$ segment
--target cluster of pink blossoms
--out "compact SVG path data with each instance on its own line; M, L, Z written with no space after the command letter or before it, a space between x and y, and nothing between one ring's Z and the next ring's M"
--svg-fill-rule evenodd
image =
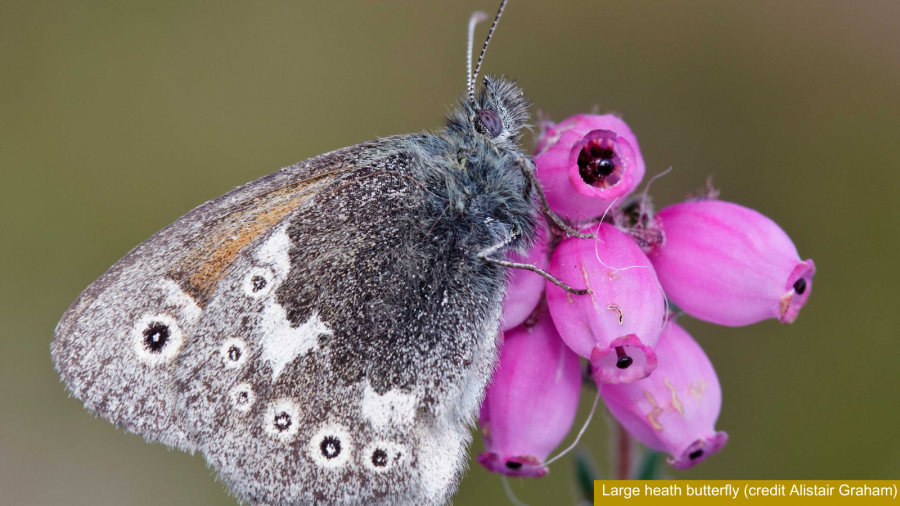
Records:
M776 223L756 211L706 195L653 212L646 195L630 195L645 176L645 167L635 135L621 119L611 115L578 115L543 130L536 152L537 172L552 210L592 238L543 233L527 258L511 253L510 260L536 265L572 287L590 289L587 295L572 294L531 271L514 270L508 287L501 327L504 332L499 365L482 406L480 422L486 450L477 460L490 471L513 476L539 477L547 474L546 459L572 428L583 380L580 356L590 363L590 374L611 415L635 438L652 449L670 453L669 464L682 469L696 465L723 447L729 436L714 428L721 408L721 390L714 368L698 343L674 321L670 303L697 319L728 326L743 326L771 318L791 324L810 295L815 267L812 260L802 260L790 238Z

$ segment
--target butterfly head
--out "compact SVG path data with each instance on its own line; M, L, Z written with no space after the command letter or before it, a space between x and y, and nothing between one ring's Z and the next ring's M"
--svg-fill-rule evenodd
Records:
M463 100L459 112L451 117L450 126L464 130L470 135L479 137L500 148L517 149L521 129L527 126L529 102L524 96L522 91L514 82L503 77L493 77L485 76L484 86L473 100Z
M496 78L485 76L483 81L484 87L476 95L476 82L487 48L508 0L503 0L488 34L474 70L472 68L472 53L475 25L488 19L485 13L477 11L470 17L468 32L467 71L467 95L461 102L461 109L451 116L448 122L448 130L453 133L481 136L497 147L518 150L519 131L525 126L528 119L528 103L521 90L514 82L502 77Z

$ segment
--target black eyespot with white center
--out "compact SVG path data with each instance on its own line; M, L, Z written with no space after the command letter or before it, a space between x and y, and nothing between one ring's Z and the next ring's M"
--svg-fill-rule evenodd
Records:
M386 466L388 462L388 454L384 449L378 448L372 454L372 464L373 466L382 468Z
M477 111L478 119L484 133L488 134L493 138L498 137L503 130L503 124L500 115L495 111L491 109L481 109Z
M270 293L275 282L275 274L270 268L254 268L244 277L243 284L243 289L245 294L253 298L258 298Z
M234 387L231 392L230 397L233 407L240 412L245 413L250 411L255 401L255 395L250 384L244 383Z
M132 333L134 350L140 359L147 364L152 365L167 363L179 353L183 343L183 334L176 320L172 316L161 314L146 315L135 322Z
M293 424L293 422L291 414L285 411L280 411L275 414L273 424L276 431L283 433L288 431Z
M327 436L321 440L319 447L322 456L330 460L338 457L341 452L341 441L337 437L331 436Z
M226 368L233 369L240 367L248 360L249 352L246 344L241 339L233 338L225 341L219 349L219 354L223 364Z
M151 353L161 353L162 351L168 343L171 333L168 326L164 323L157 321L152 321L143 332L145 348Z
M343 465L350 459L353 449L352 438L345 428L336 424L329 424L320 429L309 441L308 454L313 461L323 467L328 468L335 468Z
M280 399L269 405L266 411L264 428L269 435L284 442L288 442L292 440L297 433L300 425L299 410L296 404L290 399Z
M251 289L254 293L258 292L265 288L268 284L268 281L264 277L259 275L254 275L256 276L252 276L251 281L252 288Z
M402 463L406 452L404 447L396 442L382 440L373 442L366 447L363 453L362 460L366 468L377 473L381 473L386 472Z

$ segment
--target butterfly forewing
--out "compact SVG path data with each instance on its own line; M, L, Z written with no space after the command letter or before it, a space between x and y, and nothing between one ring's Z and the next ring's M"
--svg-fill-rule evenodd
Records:
M52 346L53 360L71 392L92 411L149 439L185 449L195 449L196 443L188 438L174 407L171 385L171 374L175 360L192 338L194 329L221 277L238 253L281 221L324 182L351 171L353 157L344 150L319 157L317 164L303 162L243 186L195 209L133 250L84 291L72 305L57 325Z

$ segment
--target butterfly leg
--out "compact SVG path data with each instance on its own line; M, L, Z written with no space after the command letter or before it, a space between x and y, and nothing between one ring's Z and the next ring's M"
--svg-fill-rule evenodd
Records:
M497 259L489 256L508 244L511 240L506 241L493 245L481 251L476 255L480 260L509 268L514 268L527 270L535 273L541 276L568 292L579 295L583 295L592 293L591 289L577 289L570 286L549 273L531 264L520 263Z
M551 219L549 220L567 235L583 238L595 238L596 234L586 234L578 232L565 223L565 221L550 209L549 204L538 180L532 168L531 162L525 156L520 156L517 160L519 167L530 186L534 187L541 201L541 209L545 217Z

